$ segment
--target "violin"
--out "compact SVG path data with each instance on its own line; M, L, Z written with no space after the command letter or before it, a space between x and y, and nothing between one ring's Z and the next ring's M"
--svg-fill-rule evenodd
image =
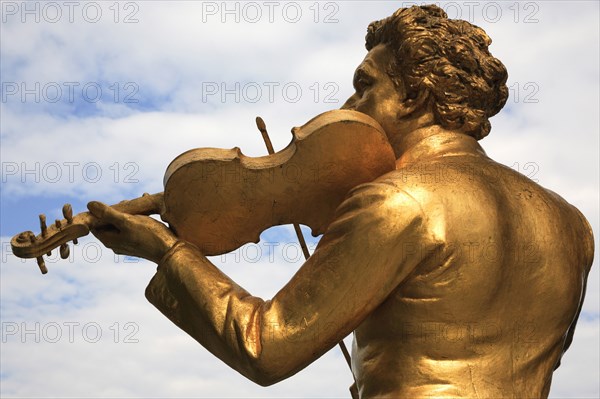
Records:
M395 156L382 128L375 120L364 114L349 110L334 110L318 115L302 126L292 128L292 139L289 145L279 152L273 152L263 121L257 118L257 123L271 154L260 157L247 157L238 149L198 148L187 151L175 158L166 169L163 192L120 202L111 206L116 210L130 214L149 215L159 214L179 238L194 244L207 256L218 255L230 252L249 242L258 243L261 232L273 226L293 223L298 233L300 223L311 227L313 237L323 234L333 218L336 209L350 189L362 183L369 182L395 168ZM40 235L27 230L14 236L10 245L15 256L22 258L36 258L41 272L48 273L42 256L58 247L63 260L69 256L68 243L88 234L98 221L88 211L73 215L72 206L66 203L62 210L64 218L47 227L45 215L40 215Z

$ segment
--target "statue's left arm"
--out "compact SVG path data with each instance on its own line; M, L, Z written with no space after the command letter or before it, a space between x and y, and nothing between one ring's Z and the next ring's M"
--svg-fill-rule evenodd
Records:
M292 375L319 357L357 327L437 246L427 232L427 220L420 207L412 197L390 184L382 183L371 183L357 187L338 209L336 219L327 230L313 255L272 299L265 301L251 295L220 271L193 245L181 241L172 247L160 262L157 272L146 290L147 299L170 319L215 355L248 378L262 385L269 385Z

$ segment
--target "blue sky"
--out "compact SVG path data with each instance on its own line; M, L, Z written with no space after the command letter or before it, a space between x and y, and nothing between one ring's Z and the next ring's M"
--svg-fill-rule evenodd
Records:
M21 2L3 1L0 46L1 219L2 261L0 271L2 339L0 393L3 397L73 396L78 397L346 397L351 378L337 347L291 379L270 388L257 387L215 359L148 304L142 294L156 267L145 261L116 257L92 238L83 239L68 261L48 258L49 275L41 276L34 261L20 261L9 252L9 237L23 230L39 231L37 215L44 212L50 221L60 216L60 209L66 201L79 213L91 199L111 203L162 190L162 177L169 162L181 152L196 147L241 148L246 155L259 156L266 152L253 120L257 114L265 119L276 150L288 145L291 126L299 126L318 113L339 107L352 92L352 74L364 56L364 36L368 23L387 16L408 2L274 2L271 9L262 3L227 2L203 2L187 1L77 2L72 11L62 3L28 2L26 11ZM537 1L533 2L441 2L451 17L462 17L484 28L494 41L490 50L508 66L510 97L504 110L492 120L492 133L481 142L491 157L526 174L579 207L599 236L598 2ZM260 242L213 261L253 294L269 298L285 283L303 262L289 226L265 231ZM551 397L599 397L599 276L596 256L583 313L573 345L554 377Z

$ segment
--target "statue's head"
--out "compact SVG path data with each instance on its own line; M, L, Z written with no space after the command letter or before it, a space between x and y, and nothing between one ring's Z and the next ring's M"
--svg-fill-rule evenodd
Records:
M441 8L433 5L399 9L391 17L369 24L365 47L370 51L376 48L386 47L387 56L383 57L385 71L401 96L401 100L407 103L416 102L430 108L436 123L448 129L458 130L479 140L490 132L491 126L488 119L499 112L507 100L508 90L506 86L507 72L503 64L487 50L492 41L482 29L462 20L450 20Z

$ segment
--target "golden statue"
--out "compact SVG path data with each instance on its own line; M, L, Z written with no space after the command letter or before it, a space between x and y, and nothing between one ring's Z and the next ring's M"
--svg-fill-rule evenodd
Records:
M295 141L278 154L260 158L246 158L237 150L198 149L185 153L171 163L165 176L165 192L110 206L91 201L88 213L73 216L66 206L65 219L48 228L43 221L41 235L25 232L13 239L14 254L37 258L44 272L42 255L58 245L66 254L65 242L90 231L116 253L142 257L159 265L146 291L147 299L172 321L228 365L258 384L269 385L290 377L326 352L353 331L352 366L358 397L531 398L548 397L552 375L571 342L584 295L587 276L594 256L592 229L579 211L559 196L522 175L490 159L477 141L491 132L488 119L500 111L508 97L506 68L487 51L491 41L483 30L464 21L452 20L436 5L397 10L391 17L370 24L366 38L367 55L354 74L355 92L339 111L327 112L294 131ZM323 236L314 254L270 301L253 296L221 272L205 256L229 251L257 238L262 229L280 223L304 223ZM306 181L294 188L277 175L278 166L289 161L304 166L325 161L337 162L327 179ZM144 215L158 212L170 227Z

